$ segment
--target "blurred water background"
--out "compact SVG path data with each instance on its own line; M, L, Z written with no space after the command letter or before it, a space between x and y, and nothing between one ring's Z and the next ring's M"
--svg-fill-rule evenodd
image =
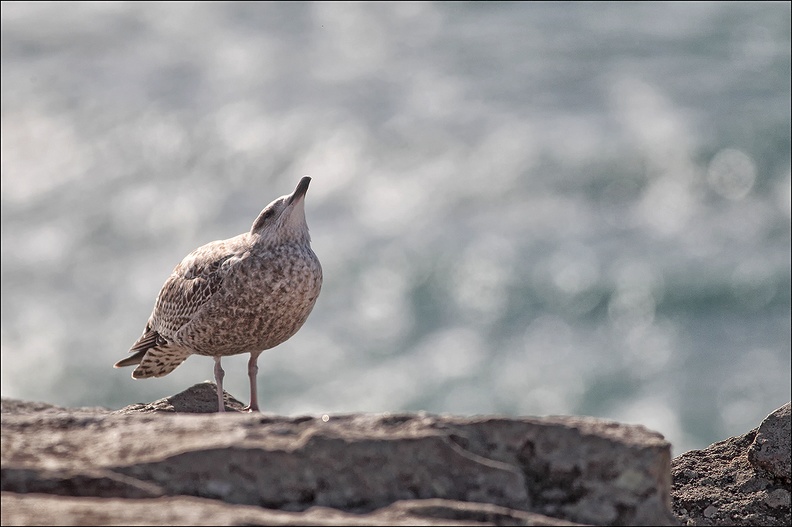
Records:
M790 396L790 3L777 3L78 3L2 3L2 395L65 405L124 406L173 394L212 376L212 360L194 356L164 379L132 381L129 369L111 369L141 333L161 284L182 257L199 245L246 231L267 202L292 190L302 174L314 177L307 198L307 218L326 279L316 307L301 333L260 358L259 395L265 411L289 414L428 410L436 413L583 414L645 424L670 438L676 454L749 430ZM225 359L226 389L247 403L246 355Z

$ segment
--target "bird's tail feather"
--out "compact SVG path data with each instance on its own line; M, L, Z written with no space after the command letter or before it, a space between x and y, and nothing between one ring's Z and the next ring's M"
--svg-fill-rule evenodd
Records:
M132 377L136 379L164 376L171 372L189 356L191 352L174 344L170 343L157 332L147 325L143 334L129 351L134 354L117 362L113 367L118 368L135 365L140 365L132 372Z
M136 379L155 377L161 377L171 372L189 357L191 352L182 348L171 345L153 347L146 351L139 365L132 373L132 377Z
M148 350L142 350L129 357L125 359L121 360L114 364L113 368L120 368L134 365L138 364L142 361L144 356Z

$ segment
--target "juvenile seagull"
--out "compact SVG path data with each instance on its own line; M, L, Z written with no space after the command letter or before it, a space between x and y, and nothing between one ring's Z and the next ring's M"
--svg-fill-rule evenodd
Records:
M282 343L295 334L307 319L319 295L322 283L321 263L310 247L310 237L305 217L304 202L311 177L302 178L292 193L274 200L259 215L249 231L229 239L210 242L187 255L175 268L161 289L142 335L129 351L133 355L116 363L115 368L138 365L131 375L136 379L165 376L192 354L214 357L219 412L225 412L222 383L224 374L221 364L222 356L249 353L248 372L250 383L250 403L246 410L258 411L256 376L258 371L257 360L261 353Z

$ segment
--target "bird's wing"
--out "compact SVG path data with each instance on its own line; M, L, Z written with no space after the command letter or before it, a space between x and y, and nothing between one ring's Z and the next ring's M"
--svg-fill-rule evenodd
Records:
M154 310L148 324L166 338L170 335L174 335L177 331L192 320L221 288L230 266L239 259L244 248L237 243L230 243L237 239L213 242L197 249L188 255L174 270L163 286L157 298Z
M240 260L247 248L244 235L226 240L212 242L197 249L184 258L175 268L163 286L156 300L154 309L142 335L129 350L132 355L116 363L115 368L140 364L133 373L134 378L141 378L166 375L187 358L193 351L176 343L172 339L178 330L193 319L222 286L226 273L236 261Z

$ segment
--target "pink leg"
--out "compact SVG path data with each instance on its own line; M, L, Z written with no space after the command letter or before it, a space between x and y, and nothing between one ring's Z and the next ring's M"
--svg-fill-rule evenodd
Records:
M224 376L224 371L221 365L221 357L219 356L214 357L215 362L214 373L216 381L217 391L218 398L219 412L225 412L225 409L222 384Z
M245 409L251 412L260 412L257 397L257 383L256 379L258 371L257 360L262 351L258 352L251 352L251 356L248 363L248 371L250 386L250 404Z

